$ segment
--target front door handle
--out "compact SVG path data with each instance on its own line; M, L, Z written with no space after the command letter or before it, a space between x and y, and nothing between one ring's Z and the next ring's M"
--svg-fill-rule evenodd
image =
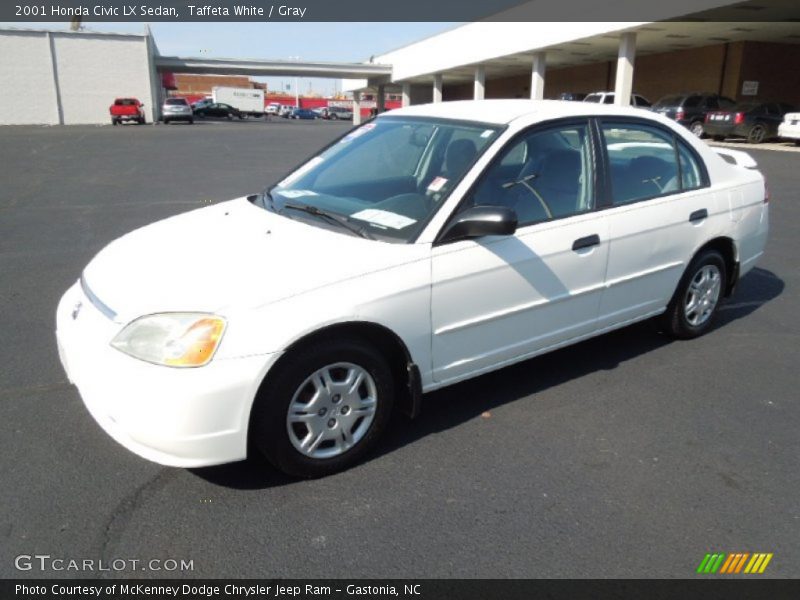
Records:
M594 234L589 236L583 237L575 240L572 246L572 250L575 251L599 245L600 241L599 235Z
M708 213L707 209L702 209L694 211L690 214L689 218L689 222L693 222L692 223L706 219L708 217Z

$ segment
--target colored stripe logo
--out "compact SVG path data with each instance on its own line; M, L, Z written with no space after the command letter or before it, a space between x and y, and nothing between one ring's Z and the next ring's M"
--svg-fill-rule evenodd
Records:
M773 556L773 553L707 553L699 565L696 571L699 574L762 574L766 569Z

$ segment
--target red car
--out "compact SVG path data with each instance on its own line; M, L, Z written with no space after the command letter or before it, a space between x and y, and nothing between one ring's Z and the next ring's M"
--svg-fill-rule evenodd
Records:
M110 107L110 112L112 125L116 125L124 121L135 121L140 124L145 124L144 106L137 98L117 98Z

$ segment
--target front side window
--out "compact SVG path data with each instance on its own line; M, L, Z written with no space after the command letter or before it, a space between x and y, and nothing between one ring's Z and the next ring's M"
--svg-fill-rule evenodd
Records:
M613 205L620 205L657 197L704 186L704 179L698 160L684 143L677 141L671 133L643 123L616 123L604 121L601 127L608 158L608 168L611 182Z
M588 211L593 207L593 188L591 142L588 125L580 123L536 131L515 140L502 152L483 176L467 206L480 205L507 206L516 212L520 226L566 217Z
M305 219L311 223L325 225L325 219L309 211L308 207L331 214L358 228L368 236L388 241L410 241L416 236L460 181L478 157L496 138L501 128L495 125L439 119L388 116L376 119L350 132L289 175L270 190L273 210L288 217Z

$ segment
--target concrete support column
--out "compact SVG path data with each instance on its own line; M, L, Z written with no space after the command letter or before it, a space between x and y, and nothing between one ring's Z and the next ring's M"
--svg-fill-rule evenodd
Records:
M53 79L53 85L55 100L55 120L57 124L62 125L64 124L63 106L61 96L56 54L55 45L52 32L47 32L47 36L49 48L51 65L51 71Z
M536 100L542 100L544 97L545 73L546 67L546 52L538 52L533 55L531 76L530 95L531 99Z
M353 97L353 125L361 125L361 91L355 91L352 93Z
M636 48L636 33L631 32L621 34L619 46L615 85L615 105L622 106L629 106L631 98L635 56Z
M411 106L411 83L402 83L402 107Z
M377 114L385 113L385 97L386 97L384 85L377 85L376 102L376 108Z
M485 97L485 66L479 65L475 68L474 79L474 100L483 100Z
M433 102L436 103L442 102L443 78L442 73L434 74L433 85Z

